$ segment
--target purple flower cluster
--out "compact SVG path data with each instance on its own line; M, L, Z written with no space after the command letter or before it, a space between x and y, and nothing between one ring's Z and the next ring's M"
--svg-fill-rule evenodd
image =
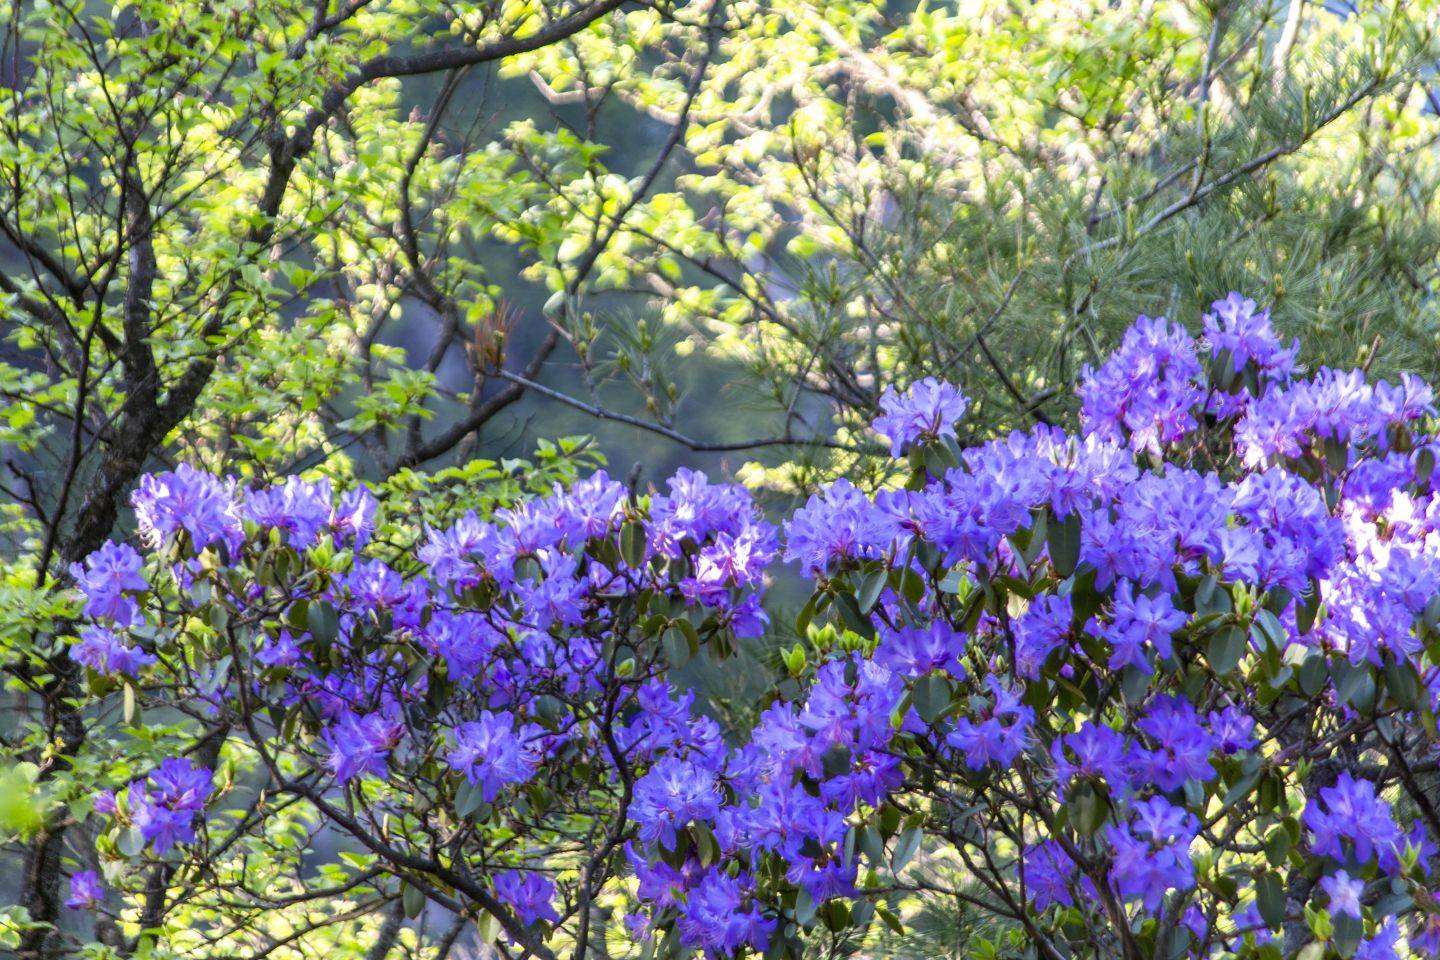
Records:
M378 504L372 494L362 486L346 492L336 504L329 480L308 482L292 476L283 483L266 489L252 490L246 495L243 506L243 516L261 527L280 531L294 549L304 550L311 546L322 533L331 533L359 548L364 546L370 537Z
M94 625L83 628L79 641L69 650L72 659L102 674L117 674L135 678L144 667L156 662L157 657L137 647L127 644L113 631L101 626Z
M148 843L153 844L155 853L162 856L177 844L195 842L195 820L203 811L213 789L213 772L207 768L198 767L188 760L168 757L150 776L148 784L140 780L131 783L123 795L104 793L98 796L95 805L98 812L112 814L121 813Z
M933 378L926 378L915 383L903 394L888 386L880 398L881 414L872 423L872 429L890 440L892 455L899 458L906 448L918 443L935 441L943 437L955 438L954 424L963 417L968 407L968 399L955 386Z
M1320 789L1317 800L1306 807L1303 818L1315 853L1345 864L1353 862L1363 865L1377 859L1382 870L1395 874L1409 841L1394 819L1390 804L1378 797L1374 785L1367 780L1355 780L1348 771L1343 771L1334 785Z
M496 874L492 881L497 899L513 908L522 924L529 926L543 920L551 924L559 924L560 918L553 905L556 891L553 881L541 874L529 870L523 871L504 871Z
M504 712L497 714L484 710L478 720L459 724L454 733L455 747L445 756L449 765L462 773L470 783L478 785L486 802L493 802L504 787L525 783L532 778L543 756L541 747L544 730L533 724L524 724L517 729L514 716Z
M140 620L139 608L132 594L148 590L149 585L142 574L143 559L130 545L107 542L81 564L72 564L71 573L86 599L84 614L89 617L112 622L121 627L135 626Z
M104 899L104 887L97 873L91 869L73 873L69 882L69 895L64 903L68 908L76 910L94 910Z
M1098 369L1087 368L1079 392L1086 431L1117 439L1125 436L1134 449L1160 453L1165 446L1180 440L1198 425L1193 412L1204 396L1198 381L1202 369L1195 355L1194 342L1181 327L1164 319L1141 316L1125 336L1118 350Z
M540 854L593 818L634 875L629 931L718 957L789 950L814 925L863 924L887 890L906 888L905 865L948 842L1026 913L1025 931L1088 925L1102 939L1171 916L1171 955L1245 951L1279 934L1273 882L1302 869L1360 957L1440 949L1440 927L1381 891L1426 888L1433 841L1377 783L1351 770L1316 790L1315 741L1369 750L1383 730L1420 731L1440 702L1434 647L1440 596L1440 497L1429 388L1407 378L1396 387L1325 369L1305 377L1263 310L1235 294L1214 304L1199 341L1171 322L1142 318L1081 387L1083 436L1042 425L951 454L964 395L934 380L884 394L876 424L898 459L908 446L935 444L904 487L868 495L845 479L821 489L783 523L783 543L744 490L684 470L647 498L598 472L569 488L427 531L413 558L366 550L378 506L370 495L297 479L251 491L187 468L145 479L133 499L143 535L162 563L112 543L73 569L90 619L70 655L98 672L179 683L172 609L196 617L221 604L230 634L245 635L233 670L251 670L242 697L196 685L193 708L243 710L251 697L310 734L286 746L323 789L403 819L409 785L422 782L496 844L476 859L500 903L540 937L571 918L572 861ZM725 733L665 671L698 644L721 650L766 628L759 592L780 551L817 585L799 625L803 652L747 728ZM187 761L167 760L151 777L96 805L162 853L193 840L213 779ZM93 907L100 892L79 873L72 900ZM1303 834L1292 842L1294 802L1304 795Z
M1252 359L1265 374L1279 380L1289 380L1300 348L1297 337L1288 347L1280 343L1271 323L1269 310L1259 309L1254 300L1233 292L1212 304L1211 311L1203 317L1204 340L1215 358L1228 350L1234 371L1239 373Z

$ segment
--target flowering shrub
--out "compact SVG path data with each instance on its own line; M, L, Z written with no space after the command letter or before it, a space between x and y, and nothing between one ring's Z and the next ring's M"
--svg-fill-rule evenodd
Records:
M611 905L623 902L628 937L654 954L798 956L814 937L845 949L877 925L899 929L896 902L923 886L1000 920L1000 937L971 945L979 957L1440 956L1435 708L1440 694L1440 520L1430 389L1322 370L1306 378L1257 305L1235 295L1216 304L1197 341L1169 321L1141 318L1109 361L1084 375L1080 435L1043 427L960 451L953 427L967 405L956 388L932 382L883 398L880 429L910 472L905 486L868 495L844 480L816 494L784 523L783 554L815 582L782 678L744 739L727 741L665 674L704 646L722 656L766 625L757 594L778 542L745 493L684 472L661 494L635 499L601 473L549 498L431 532L416 556L378 557L365 544L373 502L299 482L257 493L184 469L148 480L135 496L148 556L110 544L76 572L92 619L72 653L99 674L127 676L204 727L195 758L173 759L96 803L110 824L100 843L112 884L175 847L195 884L219 839L207 827L234 787L211 776L215 757L257 758L269 797L303 800L404 884L407 907L430 901L485 921L523 954L585 956ZM936 891L910 864L944 858L972 885ZM97 903L97 878L79 874L71 901Z

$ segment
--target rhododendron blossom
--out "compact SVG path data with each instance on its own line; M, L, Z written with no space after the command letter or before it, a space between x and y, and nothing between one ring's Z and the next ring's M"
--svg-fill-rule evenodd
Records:
M207 862L232 794L298 803L355 843L418 904L486 919L516 954L586 956L602 901L618 929L653 955L794 957L905 924L908 898L940 891L943 868L1002 932L975 955L1139 958L1440 956L1439 827L1431 794L1440 688L1440 511L1432 392L1420 382L1372 383L1361 372L1305 371L1262 307L1234 294L1201 319L1199 339L1171 320L1141 318L1111 357L1083 374L1077 434L1047 425L958 449L964 394L936 380L884 393L875 430L892 444L894 482L874 491L840 479L772 527L744 491L683 470L660 492L632 492L600 472L566 489L416 533L414 548L384 549L383 502L298 479L259 491L185 467L144 480L134 497L143 550L110 543L74 570L87 618L70 653L97 683L175 710L196 728L187 753L105 783L95 805L110 897L141 890L147 862ZM760 598L780 562L790 563L814 588L777 656L771 691L744 711L703 711L681 668L696 655L724 659L786 612ZM76 873L71 905L92 908L103 895L97 877Z

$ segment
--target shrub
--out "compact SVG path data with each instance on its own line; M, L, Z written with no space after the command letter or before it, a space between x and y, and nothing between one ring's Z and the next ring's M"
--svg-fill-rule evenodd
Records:
M294 481L254 493L185 468L147 480L134 498L147 552L110 544L77 572L94 619L72 652L107 683L183 717L194 744L101 797L103 871L111 884L137 890L141 865L164 870L162 885L234 893L230 862L274 806L298 802L360 849L347 882L370 884L417 915L428 900L470 918L531 956L582 955L605 933L656 954L799 956L810 942L841 952L901 920L897 903L916 893L950 895L1001 921L995 938L970 944L976 957L1391 956L1440 952L1440 920L1429 870L1440 834L1433 775L1440 648L1440 518L1430 389L1416 380L1369 383L1361 373L1303 372L1255 303L1234 296L1215 304L1198 341L1167 320L1140 318L1112 357L1082 378L1080 435L1045 426L961 451L952 427L965 398L935 381L885 399L880 427L900 455L904 484L869 495L842 479L814 496L784 523L784 555L815 582L794 645L753 729L728 741L665 677L703 647L723 657L766 623L758 598L777 540L743 491L684 472L663 493L637 498L599 473L568 491L431 533L416 555L378 557L365 543L370 500ZM948 861L971 885L939 889L910 866ZM75 902L96 903L95 876L80 876Z

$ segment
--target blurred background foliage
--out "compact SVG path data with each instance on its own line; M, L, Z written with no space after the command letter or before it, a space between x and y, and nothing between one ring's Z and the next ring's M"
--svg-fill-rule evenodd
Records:
M40 879L85 847L63 814L117 742L64 655L73 602L64 591L65 566L126 526L127 491L142 472L185 461L261 483L299 472L372 483L402 530L496 507L603 463L642 490L684 465L740 478L782 500L841 474L863 485L884 482L867 424L885 387L933 375L958 382L973 399L967 440L1074 415L1069 386L1139 313L1165 313L1195 328L1210 301L1236 289L1272 307L1281 331L1302 337L1305 361L1440 375L1437 305L1437 5L1431 0L1349 3L1308 0L959 0L944 4L842 0L16 0L0 10L0 423L0 649L5 671L1 832L21 871L7 872L0 946L60 914ZM359 955L384 941L381 897L367 910L336 900L302 937L270 930L272 956ZM910 932L865 949L884 956L960 956L967 938L962 900L907 891ZM777 648L795 641L778 630L742 671L690 670L710 709L737 727L779 673ZM421 941L390 931L389 942L414 953Z

